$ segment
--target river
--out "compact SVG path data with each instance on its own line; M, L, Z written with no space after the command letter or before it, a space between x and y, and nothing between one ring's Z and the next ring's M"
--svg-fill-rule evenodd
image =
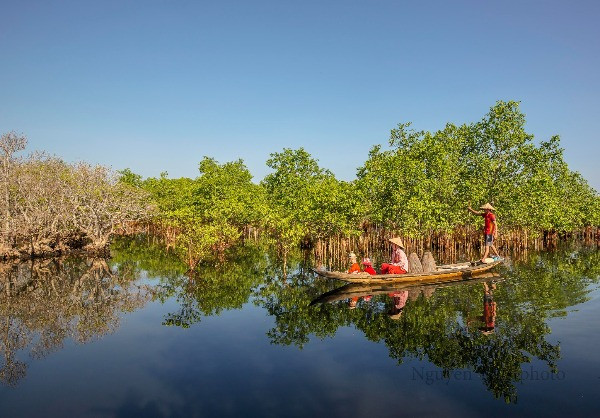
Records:
M450 416L597 415L600 390L600 359L596 321L600 316L600 251L572 242L555 251L514 256L491 277L459 283L357 293L328 302L318 298L344 284L314 276L310 258L292 257L284 273L280 260L260 247L250 245L239 250L226 266L203 266L191 277L176 259L142 238L117 241L110 259L64 258L0 265L0 416L121 416L125 417L218 416L353 416L444 415Z

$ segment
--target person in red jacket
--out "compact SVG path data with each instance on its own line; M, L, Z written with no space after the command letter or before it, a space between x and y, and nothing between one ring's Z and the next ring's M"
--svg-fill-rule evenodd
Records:
M377 274L375 270L373 269L371 260L367 257L366 257L362 259L363 271L368 273L371 275L373 275Z
M483 262L488 257L490 246L493 251L497 257L501 257L500 256L495 246L493 245L494 241L497 237L498 230L494 213L491 212L496 209L489 203L484 204L479 208L484 210L481 212L476 211L469 206L467 209L472 213L479 216L483 217L485 222L484 225L484 230L485 248L483 256L481 260Z

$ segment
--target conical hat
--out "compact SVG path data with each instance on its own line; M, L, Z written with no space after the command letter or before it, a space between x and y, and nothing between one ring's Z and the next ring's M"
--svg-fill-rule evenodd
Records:
M388 314L389 318L393 320L397 320L401 318L403 310L399 310L399 311L395 313L391 313L395 311L392 311L388 312Z
M479 329L483 335L489 335L494 333L495 332L495 328L493 327L480 327Z
M485 204L481 206L480 205L480 209L484 209L495 210L495 208L489 203L487 203Z
M402 248L404 248L404 245L402 239L398 237L393 237L395 238L390 238L389 241L390 242L397 245Z

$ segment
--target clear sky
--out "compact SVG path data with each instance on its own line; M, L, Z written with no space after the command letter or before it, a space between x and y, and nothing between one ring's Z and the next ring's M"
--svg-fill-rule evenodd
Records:
M14 130L29 137L29 148L47 151L71 161L83 160L120 169L128 167L146 177L168 171L170 177L197 177L197 164L205 154L222 162L242 158L258 182L268 171L265 162L272 151L303 147L341 179L352 180L373 144L387 144L389 131L401 122L411 121L416 129L435 131L448 122L459 124L479 120L497 100L519 100L528 122L527 129L540 141L559 133L569 167L582 173L594 188L600 189L600 140L600 1L512 1L398 1L261 0L243 1L26 1L0 0L0 133Z

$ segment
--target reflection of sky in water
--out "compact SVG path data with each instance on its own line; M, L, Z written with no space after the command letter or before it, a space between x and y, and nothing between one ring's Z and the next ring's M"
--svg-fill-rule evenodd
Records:
M116 332L84 345L65 340L65 345L42 360L25 359L29 365L27 375L15 388L0 386L0 416L215 416L219 415L258 416L393 416L408 414L443 414L451 416L502 416L508 414L589 414L595 410L595 401L600 393L600 358L595 348L600 341L597 332L597 320L600 316L600 290L594 290L586 303L567 308L569 315L548 320L552 333L545 338L551 343L561 342L561 356L557 368L565 374L562 380L528 379L517 385L518 402L509 405L492 397L476 373L458 375L448 380L436 378L428 383L414 371L435 372L441 370L427 361L408 358L399 367L384 344L369 341L354 326L339 328L334 337L321 340L313 336L303 349L270 344L266 332L276 325L274 319L250 301L240 310L223 311L220 315L205 317L188 329L160 326L166 314L177 310L178 305L172 298L164 304L152 302L136 312L124 314ZM534 359L531 363L522 365L524 370L548 371L546 363Z

